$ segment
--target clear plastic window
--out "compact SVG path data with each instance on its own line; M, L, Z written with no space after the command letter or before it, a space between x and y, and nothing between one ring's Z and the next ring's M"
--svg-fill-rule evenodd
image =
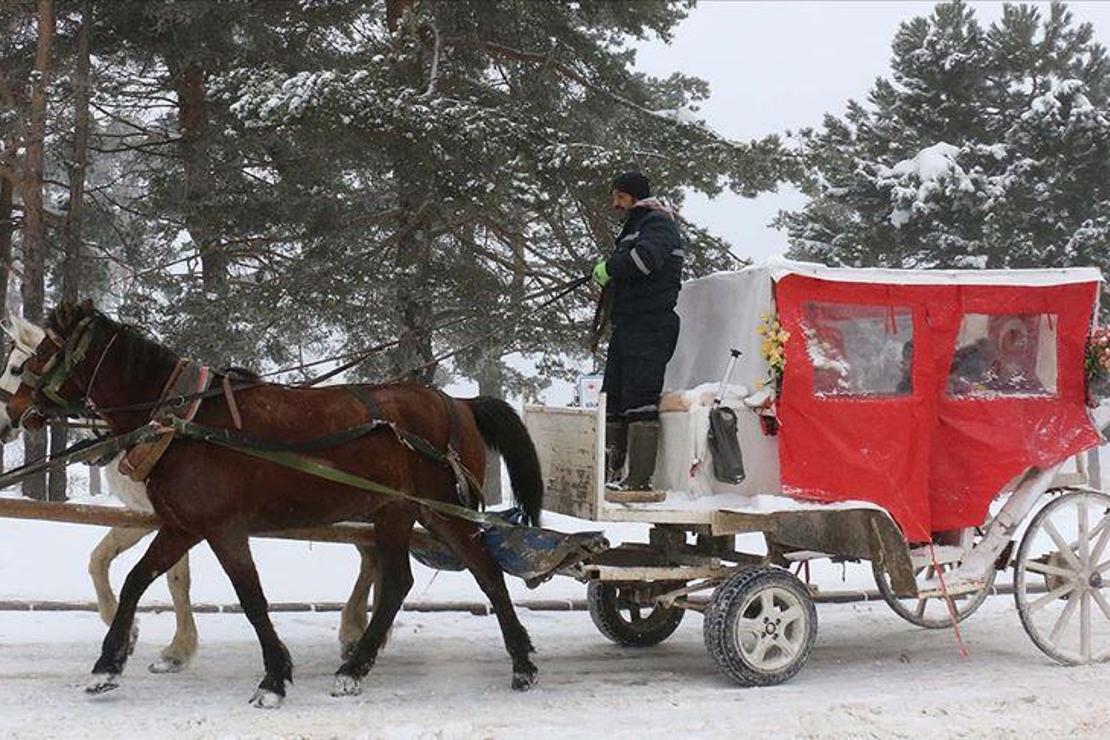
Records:
M913 333L912 311L909 307L891 306L873 306L811 302L806 304L804 334L808 356L814 368L814 394L820 396L904 396L912 393Z
M1025 396L1055 395L1057 389L1057 316L1050 314L966 314L963 318L949 374L947 387L949 395L959 397Z

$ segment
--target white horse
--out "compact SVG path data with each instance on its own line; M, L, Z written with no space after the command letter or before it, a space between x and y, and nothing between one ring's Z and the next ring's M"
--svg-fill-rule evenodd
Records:
M190 597L190 572L187 554L166 573L176 619L176 630L172 640L148 668L155 673L171 673L181 671L196 653L198 639ZM88 569L95 589L99 614L106 625L110 625L119 604L109 581L110 565L117 556L129 549L154 530L142 528L113 527L91 553ZM376 552L371 547L358 546L361 560L359 573L350 596L341 613L341 622L338 635L344 657L367 628L367 602L377 569ZM9 326L3 327L13 344L0 377L0 388L14 394L20 385L19 374L24 363L46 335L43 329L12 314ZM118 465L121 454L105 466L106 487L129 509L150 513L154 511L147 496L145 483L136 482L119 472ZM6 404L0 404L0 428L10 428ZM13 441L20 434L17 427L2 443ZM137 627L132 633L132 645L137 637ZM375 608L378 595L374 588Z

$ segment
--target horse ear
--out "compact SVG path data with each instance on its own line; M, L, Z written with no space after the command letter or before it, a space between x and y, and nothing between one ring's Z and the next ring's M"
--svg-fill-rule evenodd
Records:
M19 317L12 313L10 311L6 321L0 323L0 330L7 336L15 342L18 338L18 329L20 317Z
M74 306L70 301L64 300L55 307L51 315L51 319L48 323L53 325L54 330L67 331L72 322Z
M46 334L41 328L34 324L21 318L13 319L19 321L15 326L16 332L15 341L24 348L36 348Z

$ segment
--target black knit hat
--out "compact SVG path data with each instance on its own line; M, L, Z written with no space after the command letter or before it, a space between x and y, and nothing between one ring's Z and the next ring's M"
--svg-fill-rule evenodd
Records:
M651 196L651 187L648 178L642 173L638 171L630 171L617 176L612 183L612 189L625 193L634 197L638 200L642 200Z

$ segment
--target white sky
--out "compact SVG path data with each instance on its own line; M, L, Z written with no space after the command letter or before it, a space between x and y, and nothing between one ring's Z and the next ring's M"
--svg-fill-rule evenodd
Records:
M901 21L932 12L933 2L745 2L738 0L702 0L677 30L672 44L652 43L640 48L637 67L648 73L664 77L677 70L709 81L712 95L700 111L710 126L728 138L745 140L819 124L825 111L840 115L848 98L863 99L876 77L889 75L890 44ZM682 214L727 239L738 256L758 258L786 250L786 237L768 225L780 209L797 209L805 199L791 187L750 200L727 192L712 201L700 195L689 196ZM1110 2L1069 2L1075 20L1091 22L1104 45L1110 46ZM980 23L984 25L1001 16L1001 2L973 2Z

